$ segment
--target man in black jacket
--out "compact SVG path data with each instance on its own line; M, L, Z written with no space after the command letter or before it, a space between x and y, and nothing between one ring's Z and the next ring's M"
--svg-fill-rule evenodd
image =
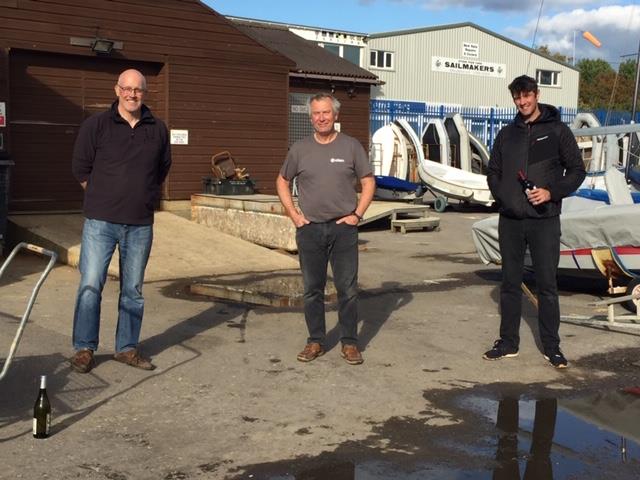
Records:
M537 285L539 330L545 358L556 368L566 368L567 361L560 349L559 326L560 316L556 277L560 246L560 216L562 199L577 189L585 178L585 169L575 138L568 127L562 122L558 110L553 106L540 103L538 85L534 79L524 75L514 79L508 87L518 111L513 123L503 128L497 136L492 150L487 177L489 187L500 208L499 225L499 242L502 261L502 282L500 292L501 322L500 337L483 357L489 361L518 356L522 297L521 286L523 276L525 251L529 248Z
M153 237L154 208L160 197L160 190L171 166L171 155L167 129L163 122L155 118L143 102L146 91L146 80L139 71L131 69L123 72L114 88L117 99L108 111L91 116L82 124L74 148L72 163L73 174L85 191L84 204L85 223L83 229L79 267L81 274L73 322L73 345L76 353L69 362L77 372L88 373L95 364L93 355L98 346L99 335L101 296L111 258L117 245L120 258L120 290L114 359L122 363L147 370L155 368L151 362L140 355L138 346L144 307L142 286Z

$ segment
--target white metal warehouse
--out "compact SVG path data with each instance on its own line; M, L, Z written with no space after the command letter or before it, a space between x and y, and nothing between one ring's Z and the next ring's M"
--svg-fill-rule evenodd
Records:
M468 107L514 107L506 86L517 76L526 74L538 80L541 92L541 101L565 108L576 108L578 99L579 73L576 68L547 56L507 38L469 22L457 24L373 34L369 36L366 50L367 68L385 83L372 89L372 98L391 100L424 102L429 104Z

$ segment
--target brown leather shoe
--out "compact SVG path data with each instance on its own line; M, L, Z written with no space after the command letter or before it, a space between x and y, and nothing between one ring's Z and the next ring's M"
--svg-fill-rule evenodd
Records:
M324 354L325 352L321 344L314 342L312 342L307 344L303 350L297 356L297 360L304 362L309 362Z
M75 352L74 356L69 359L70 364L72 368L76 371L80 373L87 373L91 371L95 366L95 360L93 355L93 351L89 349L82 349Z
M342 346L341 356L344 358L347 363L351 365L355 365L362 364L364 360L356 345L347 344Z
M138 368L145 370L154 370L156 367L152 364L150 360L141 356L140 352L136 349L128 350L114 354L114 359L119 362Z

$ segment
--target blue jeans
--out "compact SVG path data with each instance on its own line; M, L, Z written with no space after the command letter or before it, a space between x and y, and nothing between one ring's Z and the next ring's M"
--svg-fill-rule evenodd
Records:
M134 225L118 224L86 218L83 229L79 269L81 276L75 308L73 328L73 345L76 350L83 349L97 350L99 342L99 333L102 293L107 274L108 266L117 245L119 249L120 292L118 307L119 311L116 333L116 351L120 352L136 348L139 340L144 307L142 292L144 274L151 248L153 236L152 225Z
M322 223L313 223L297 228L296 239L304 286L304 313L309 334L308 341L324 344L326 335L325 314L325 288L327 277L327 266L331 264L334 281L338 297L338 313L342 344L357 344L357 324L358 320L357 307L358 241L358 227L344 223L339 225L333 221Z

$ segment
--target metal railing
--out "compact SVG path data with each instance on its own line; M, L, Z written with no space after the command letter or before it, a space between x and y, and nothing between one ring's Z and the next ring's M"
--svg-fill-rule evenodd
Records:
M413 127L417 134L421 134L429 120L433 118L445 118L447 114L459 113L462 117L468 130L482 141L490 148L499 130L506 124L512 121L517 112L515 108L479 107L467 107L444 105L434 105L421 102L399 101L372 99L370 103L370 131L371 135L381 127L398 119L404 119ZM630 123L631 112L608 112L604 110L592 111L603 125L614 125ZM574 108L558 107L563 121L569 125L580 110ZM640 111L636 116L636 123L640 122Z

